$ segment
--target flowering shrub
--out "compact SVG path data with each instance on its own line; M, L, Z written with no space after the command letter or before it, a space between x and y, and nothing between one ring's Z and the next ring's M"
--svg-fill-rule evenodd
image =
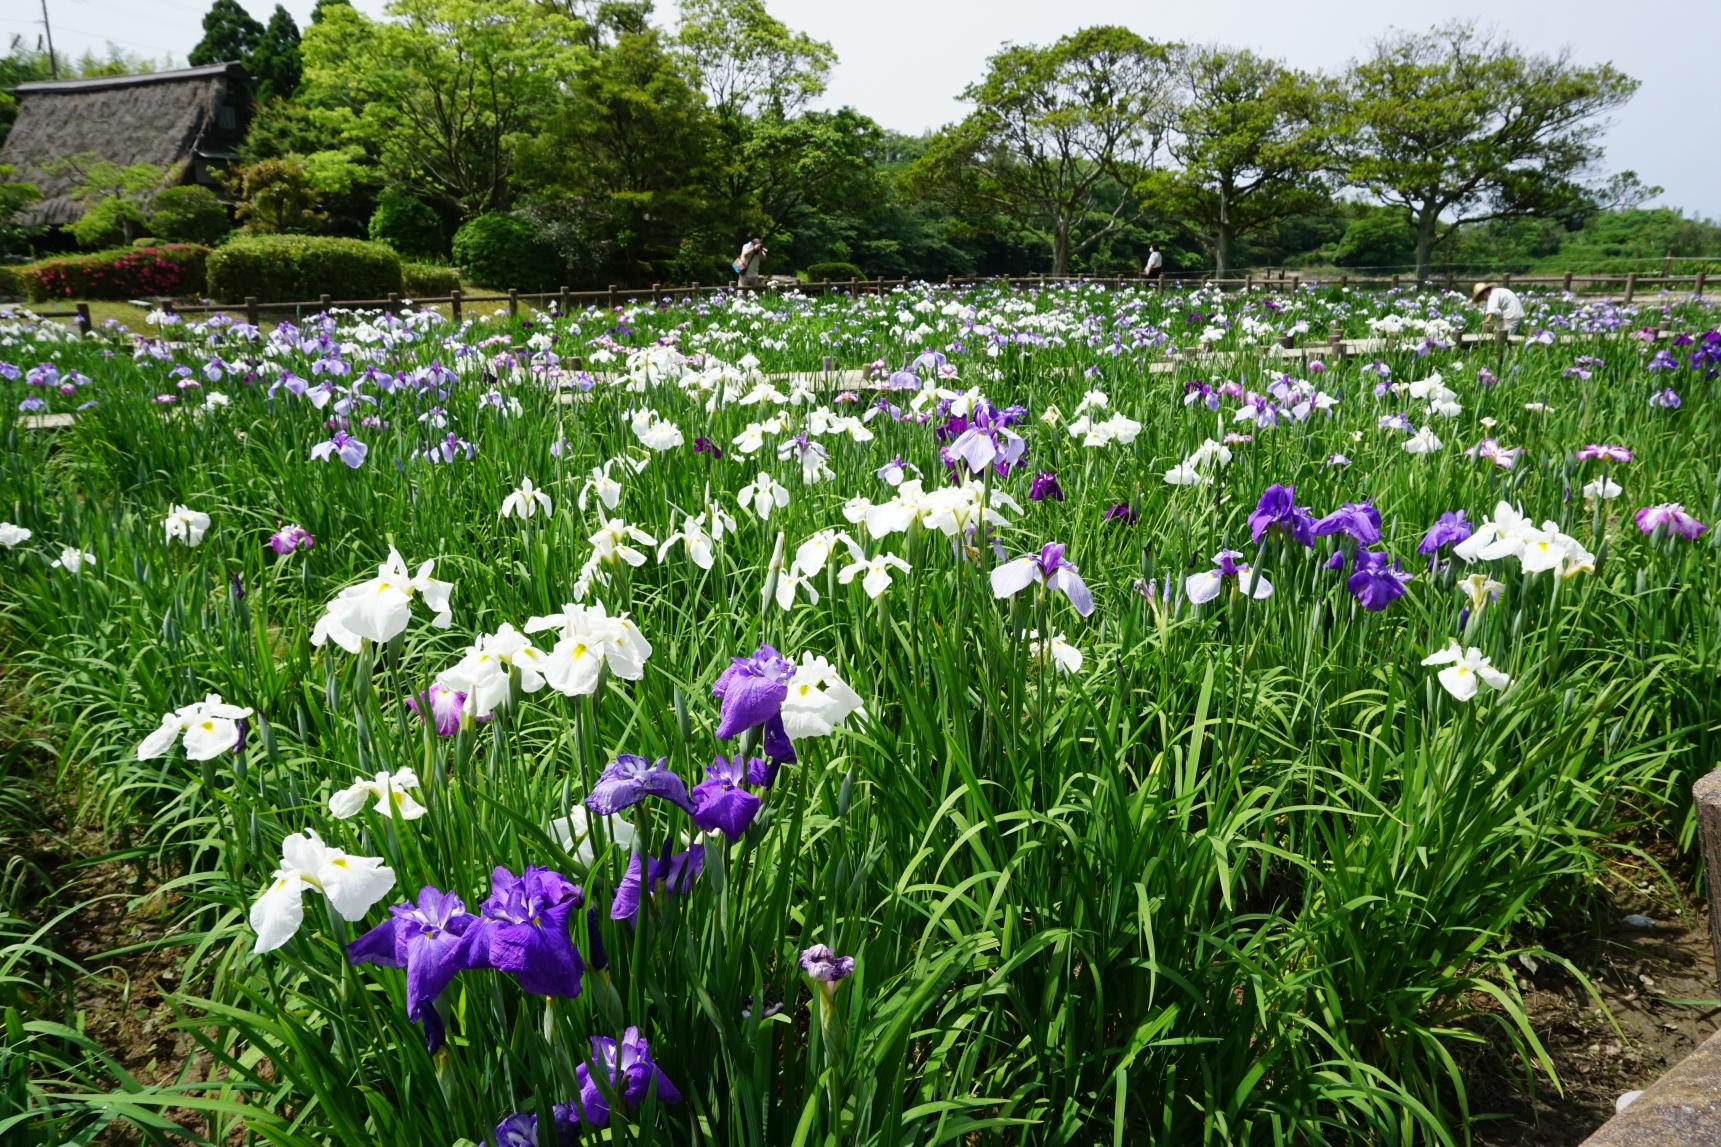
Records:
M205 289L206 262L211 249L195 244L165 244L144 249L123 248L44 260L23 267L18 273L32 302L71 298L109 300L201 294Z

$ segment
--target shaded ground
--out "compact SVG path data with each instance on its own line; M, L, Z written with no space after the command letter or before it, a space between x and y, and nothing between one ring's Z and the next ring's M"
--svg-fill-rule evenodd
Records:
M1564 1147L1580 1143L1615 1113L1615 1100L1625 1092L1645 1088L1721 1028L1721 989L1709 936L1707 905L1677 900L1647 866L1641 871L1623 871L1609 884L1616 926L1597 935L1571 937L1547 944L1585 972L1612 1014L1612 1024L1582 985L1564 969L1543 962L1521 977L1532 1021L1562 1080L1564 1095L1545 1083L1532 1096L1515 1089L1505 1073L1479 1060L1472 1071L1472 1108L1507 1113L1504 1119L1476 1123L1472 1130L1477 1147ZM1631 914L1647 915L1656 925L1647 929L1622 923Z

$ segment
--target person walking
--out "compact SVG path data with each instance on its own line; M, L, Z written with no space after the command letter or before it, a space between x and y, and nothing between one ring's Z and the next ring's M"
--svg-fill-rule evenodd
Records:
M1507 335L1514 334L1524 318L1525 311L1519 296L1508 288L1483 281L1475 284L1472 294L1472 303L1483 306L1484 330L1488 330L1497 318Z
M761 237L753 236L745 243L738 257L733 261L732 266L738 277L738 288L758 290L760 283L760 267L767 252Z
M1145 278L1152 280L1157 280L1161 277L1163 265L1163 257L1157 244L1151 244L1149 253L1143 273Z

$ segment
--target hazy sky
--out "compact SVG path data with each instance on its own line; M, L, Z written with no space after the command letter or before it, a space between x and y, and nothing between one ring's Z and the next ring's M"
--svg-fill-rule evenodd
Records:
M1426 0L1413 6L1366 0L1305 0L1301 3L1219 0L1171 4L1124 0L767 0L770 10L789 24L833 44L839 57L826 103L852 105L893 129L914 133L961 117L960 90L981 73L986 58L1003 42L1045 42L1084 24L1121 23L1150 38L1220 42L1252 48L1301 66L1338 69L1390 25L1420 27L1452 17L1479 18L1532 49L1551 52L1568 47L1581 62L1610 61L1643 83L1638 94L1617 116L1607 141L1609 164L1666 188L1661 203L1721 219L1721 151L1710 145L1707 129L1720 108L1713 69L1715 44L1721 41L1721 0L1673 0L1640 8L1614 0ZM129 50L182 60L197 40L207 0L47 0L57 48L75 53L111 41ZM40 34L40 0L8 0L0 6L0 36ZM286 0L286 7L303 25L315 0ZM273 0L241 0L260 20L267 20ZM380 13L383 0L356 0L362 11ZM659 0L660 18L673 20L674 0Z

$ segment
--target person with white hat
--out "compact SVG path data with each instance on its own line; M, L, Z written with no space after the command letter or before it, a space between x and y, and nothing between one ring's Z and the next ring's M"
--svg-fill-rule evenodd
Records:
M1524 318L1525 312L1520 298L1508 288L1483 281L1475 284L1472 294L1472 303L1483 305L1484 329L1488 329L1497 317L1507 334L1514 333Z

